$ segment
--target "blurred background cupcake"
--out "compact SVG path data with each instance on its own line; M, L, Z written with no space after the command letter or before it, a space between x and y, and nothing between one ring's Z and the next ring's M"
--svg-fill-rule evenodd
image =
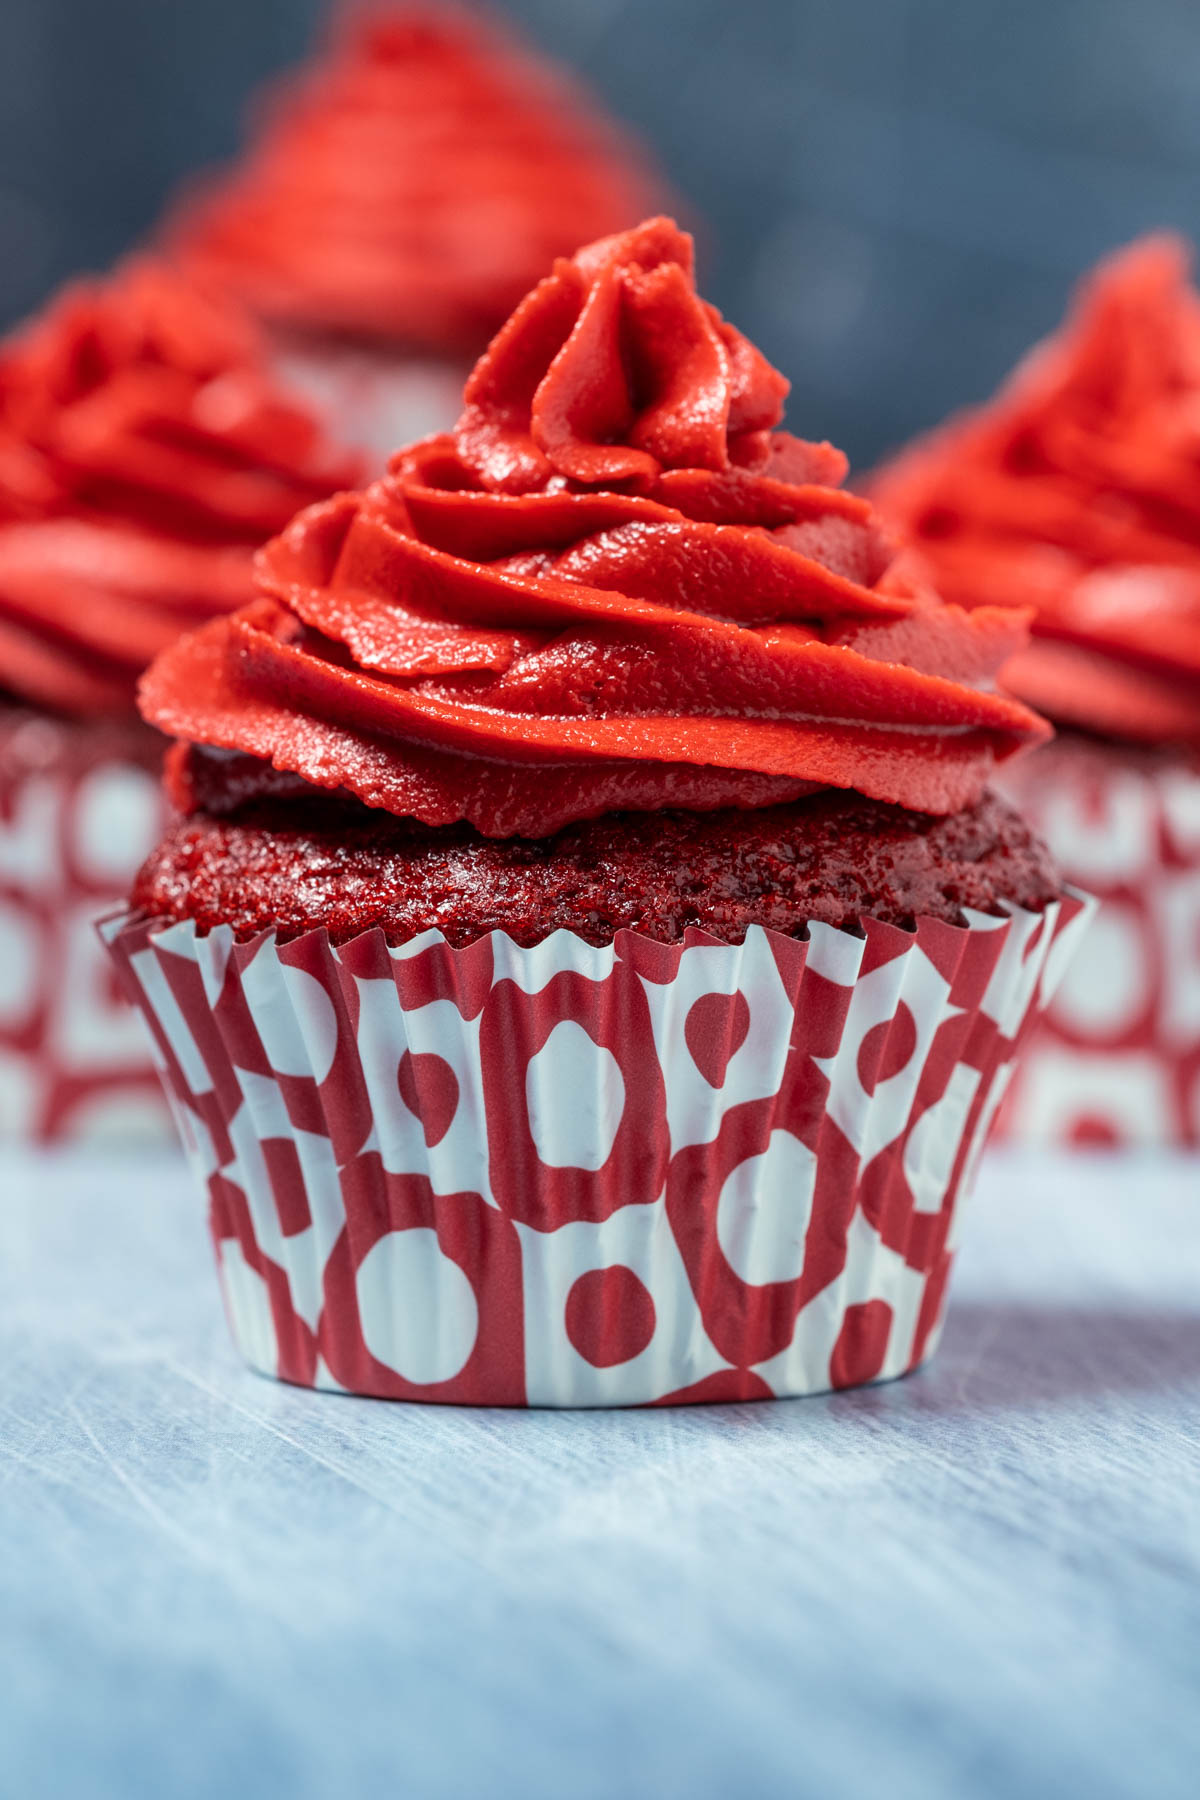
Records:
M456 7L368 2L336 8L327 44L307 68L280 81L255 107L256 129L240 163L186 199L166 230L182 258L229 287L272 325L284 364L336 420L339 430L383 458L396 445L453 423L466 373L500 322L557 255L570 253L578 242L627 227L661 200L662 188L639 146L607 120L578 84L482 12Z
M1067 875L1103 898L1101 914L1055 1001L1009 1105L1009 1129L1034 1140L1200 1142L1200 298L1189 283L1187 246L1166 235L1147 238L1104 261L1082 285L1064 326L1030 354L991 402L917 442L886 468L873 486L881 509L912 538L916 559L950 601L1034 606L1034 640L1004 668L1005 683L1059 724L1058 739L1007 778L1007 784L1047 838Z
M118 1134L160 1114L153 1071L95 945L94 919L124 887L163 822L156 778L163 743L139 721L135 708L136 682L147 662L180 632L241 603L250 592L253 549L303 505L354 479L356 458L331 452L307 407L279 387L254 324L236 308L153 261L141 258L107 278L74 283L0 349L0 1132L47 1139L101 1130Z

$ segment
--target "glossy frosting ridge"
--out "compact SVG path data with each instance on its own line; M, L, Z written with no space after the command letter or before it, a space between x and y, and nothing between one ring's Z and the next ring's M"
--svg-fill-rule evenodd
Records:
M846 460L831 445L807 443L778 430L787 382L695 292L691 241L668 220L656 220L562 260L517 309L472 373L456 432L400 451L383 481L308 510L259 556L260 599L166 652L142 684L145 716L184 744L172 761L175 799L213 812L296 783L348 790L370 805L435 826L465 820L489 836L538 836L609 811L768 805L831 786L935 814L975 801L996 764L1047 733L1040 719L992 685L995 668L1024 640L1024 618L1010 608L962 611L892 574L891 549L868 502L841 489Z

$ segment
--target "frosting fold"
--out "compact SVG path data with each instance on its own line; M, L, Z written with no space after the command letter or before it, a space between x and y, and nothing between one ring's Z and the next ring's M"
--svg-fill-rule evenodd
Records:
M1189 284L1189 251L1176 237L1146 238L1104 261L1083 284L1064 326L1030 355L991 402L918 441L878 475L871 490L884 513L910 535L923 572L949 599L964 605L1016 603L1035 607L1034 642L1007 665L1003 678L1023 697L1058 721L1137 741L1181 740L1200 745L1200 298Z
M937 814L976 800L995 764L1047 732L1033 713L991 687L995 667L1024 640L1024 619L1010 609L951 609L890 571L891 549L868 502L840 489L844 458L777 431L787 383L694 292L691 239L659 219L559 263L518 309L471 375L457 432L400 451L383 481L304 512L258 558L260 600L168 651L142 684L145 716L193 747L174 757L175 799L216 810L253 792L252 758L260 759L262 792L280 791L268 768L434 825L466 819L487 835L545 835L569 821L624 808L758 806L837 786Z
M130 711L137 677L157 652L183 631L252 597L252 550L306 504L357 477L358 463L330 454L311 415L275 385L256 332L240 312L146 258L104 280L74 283L34 322L0 349L0 691L60 712Z

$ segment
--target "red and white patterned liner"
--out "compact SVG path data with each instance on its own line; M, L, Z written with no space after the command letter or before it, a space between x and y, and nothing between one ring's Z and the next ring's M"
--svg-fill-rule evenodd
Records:
M1048 845L1067 881L1087 887L1100 901L1096 920L1026 1052L1001 1120L1001 1134L1026 1143L1176 1146L1200 1148L1200 769L1195 762L1159 760L1065 735L1014 768L1004 785Z
M752 927L737 947L695 931L669 948L627 931L599 949L564 931L526 949L497 932L462 950L432 931L395 950L377 930L337 948L319 931L285 944L124 915L101 927L155 1039L191 1158L206 1188L228 1318L242 1355L257 1369L300 1384L422 1401L585 1407L802 1394L901 1374L924 1360L936 1343L960 1208L1019 1043L1069 960L1089 910L1084 896L1070 895L1041 914L973 915L967 928L924 919L913 934L873 921L862 936L814 924L805 943Z
M453 362L352 344L285 334L276 343L276 365L282 379L302 395L318 414L331 436L339 443L366 454L380 470L397 448L452 428L462 410L463 387L470 372L469 362Z
M22 728L30 751L27 758L11 730L0 765L0 1139L39 1141L92 1138L169 1141L170 1121L140 1023L130 1012L112 966L96 939L95 918L126 894L136 869L163 830L165 813L159 781L148 769L116 758L89 763L57 754L62 728L30 718Z

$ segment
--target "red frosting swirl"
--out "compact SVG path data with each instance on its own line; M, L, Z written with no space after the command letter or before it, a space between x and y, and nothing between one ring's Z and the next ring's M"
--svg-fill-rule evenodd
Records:
M832 785L938 814L974 801L996 763L1047 732L1035 715L990 688L991 673L1024 637L1024 620L1009 608L963 613L888 577L889 550L868 503L837 488L846 468L839 451L776 432L787 382L694 291L691 240L660 219L562 260L516 311L472 373L458 430L399 453L383 481L305 512L259 558L261 601L169 650L142 685L145 715L176 737L245 757L176 756L175 798L214 810L276 785L267 767L434 825L465 819L489 835L539 835L608 810L769 804Z
M604 120L566 77L472 13L370 7L346 18L326 57L271 98L260 138L226 182L185 208L177 225L180 245L266 316L324 330L366 334L428 350L474 355L556 256L589 238L632 225L659 196L639 151Z
M138 260L106 279L68 287L43 316L0 350L0 692L55 710L73 714L131 710L137 678L154 655L182 631L252 596L252 551L301 507L356 478L357 463L328 454L313 418L275 386L254 327L237 311L149 260Z
M1150 237L1111 257L1085 281L1064 327L1031 355L989 405L957 419L904 452L874 483L874 496L885 513L911 535L925 569L947 598L968 606L1011 601L1035 606L1034 642L1004 668L1006 683L1058 721L1140 741L1181 740L1200 744L1200 299L1189 285L1187 246L1172 237Z

